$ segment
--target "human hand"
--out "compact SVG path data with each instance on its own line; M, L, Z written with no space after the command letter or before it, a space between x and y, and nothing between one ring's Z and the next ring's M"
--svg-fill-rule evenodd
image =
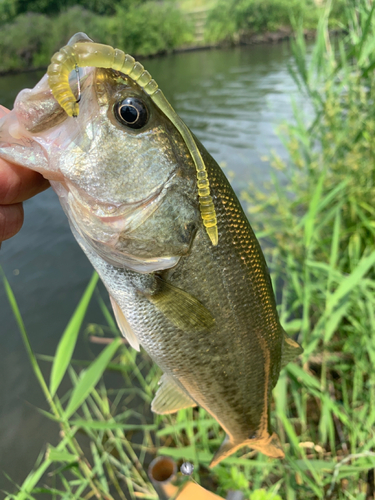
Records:
M0 158L0 242L10 238L16 234L22 227L24 216L22 202L43 191L49 187L49 182L38 173L29 169L8 162ZM0 105L0 119L10 110Z

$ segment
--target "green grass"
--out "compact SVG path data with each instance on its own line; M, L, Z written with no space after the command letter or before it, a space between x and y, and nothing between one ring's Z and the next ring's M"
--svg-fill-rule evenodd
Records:
M282 132L290 158L287 164L273 157L274 174L266 192L251 187L243 195L251 222L264 245L279 305L280 318L287 332L296 336L305 349L301 358L284 369L276 386L271 410L272 424L279 435L285 451L285 460L272 460L254 451L242 449L210 471L207 466L225 435L216 421L202 409L187 409L170 416L154 415L150 421L144 417L156 390L160 372L143 353L138 353L121 342L112 316L98 293L94 293L96 277L91 280L64 333L54 358L41 357L53 363L50 384L44 379L36 357L32 352L16 301L5 277L4 284L37 378L51 407L45 416L59 422L62 432L56 447L50 446L16 492L8 495L6 499L30 499L42 491L54 498L125 498L124 487L129 498L157 498L144 470L151 456L162 454L172 456L178 463L187 459L195 464L194 479L205 487L225 497L229 489L241 490L249 500L366 499L369 471L375 468L375 244L374 174L375 152L374 132L375 128L375 6L366 0L359 0L345 10L347 33L342 39L331 40L328 31L328 16L325 12L320 21L317 39L309 58L301 30L293 44L294 64L291 70L301 91L314 107L314 118L310 124L296 107L296 123L283 126ZM113 340L91 364L72 359L76 338L85 323L84 316L90 298L99 302L106 326L87 326L87 334L103 335ZM106 368L122 376L122 390L107 389L101 376ZM70 375L71 389L67 394L59 395L59 385L65 373ZM141 444L132 443L132 434L142 431ZM143 410L132 409L136 396L143 405Z
M48 444L44 457L39 460L22 485L15 486L18 492L7 494L7 499L27 500L40 493L50 494L54 499L68 495L69 499L95 496L112 500L115 491L116 498L126 498L123 492L125 484L132 498L136 498L135 492L142 493L141 498L156 500L158 498L142 466L146 450L153 448L151 433L156 431L157 426L148 424L143 414L131 409L124 410L123 404L128 405L135 395L131 385L135 377L143 386L142 395L148 406L151 400L151 393L155 388L155 370L151 369L148 377L143 377L136 361L136 355L124 345L117 330L112 342L108 344L94 361L78 373L70 364L77 336L81 328L83 318L95 288L97 277L95 272L58 345L56 357L41 357L52 363L52 374L50 388L43 376L36 357L32 351L17 303L7 280L3 275L5 289L16 319L35 374L50 406L50 412L43 411L45 417L58 422L61 428L60 441L56 448ZM98 384L106 368L119 370L122 374L127 388L119 391L107 391L103 380ZM139 429L143 431L144 441L137 456L127 437ZM60 398L55 392L67 369L71 379L72 389ZM82 434L89 440L90 456L86 455L81 446ZM109 313L100 297L99 304L104 310L104 314L108 317ZM114 324L112 317L109 326L113 329Z

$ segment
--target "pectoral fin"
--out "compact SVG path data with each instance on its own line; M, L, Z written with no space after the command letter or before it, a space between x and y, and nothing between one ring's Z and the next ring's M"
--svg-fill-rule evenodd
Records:
M283 368L291 361L297 356L303 353L303 348L296 342L285 334L284 335L284 339L282 355L281 360L281 369Z
M193 296L163 280L157 276L158 290L147 298L178 328L185 331L194 330L207 330L214 326L215 320L212 315L201 302Z
M174 413L181 409L197 406L195 402L179 387L176 384L169 375L163 374L159 382L160 386L151 405L151 409L154 413L161 414L167 414Z
M126 318L122 311L110 294L110 299L116 320L119 328L122 334L127 340L132 347L138 351L140 351L140 346L138 340Z

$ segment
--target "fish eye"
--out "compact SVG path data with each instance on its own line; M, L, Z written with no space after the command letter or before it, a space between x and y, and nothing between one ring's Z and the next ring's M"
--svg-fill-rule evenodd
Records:
M149 118L149 114L148 110L146 106L142 100L132 96L125 99L115 104L114 109L114 113L117 120L122 124L134 129L140 129L147 123Z

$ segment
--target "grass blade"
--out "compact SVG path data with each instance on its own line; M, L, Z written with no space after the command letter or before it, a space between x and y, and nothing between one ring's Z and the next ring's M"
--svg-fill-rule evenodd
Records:
M0 273L2 276L6 294L8 299L17 323L28 355L34 372L37 378L39 383L42 388L47 400L51 403L51 397L48 388L33 351L30 344L26 331L23 320L14 295L9 283L0 266Z
M99 381L104 371L118 348L122 343L121 339L119 338L106 347L98 357L90 366L88 369L83 372L72 394L64 414L65 418L69 418L78 408L84 401L91 391Z
M76 462L79 460L79 456L71 454L65 450L59 450L51 446L50 447L47 452L47 456L51 462L64 462L71 463Z
M354 271L347 277L343 280L335 292L331 296L327 304L327 310L332 311L338 304L348 293L352 291L354 287L358 285L364 276L370 269L375 263L375 250L369 256L363 257Z
M98 274L94 273L77 307L62 336L57 348L51 372L50 385L50 391L53 398L65 374L72 357L78 336L85 314L98 280Z
M318 212L318 207L321 197L323 189L323 184L325 177L325 172L322 172L318 181L310 203L309 210L306 216L305 227L305 242L306 248L309 248L313 236L314 230L314 225L316 221L316 216Z

